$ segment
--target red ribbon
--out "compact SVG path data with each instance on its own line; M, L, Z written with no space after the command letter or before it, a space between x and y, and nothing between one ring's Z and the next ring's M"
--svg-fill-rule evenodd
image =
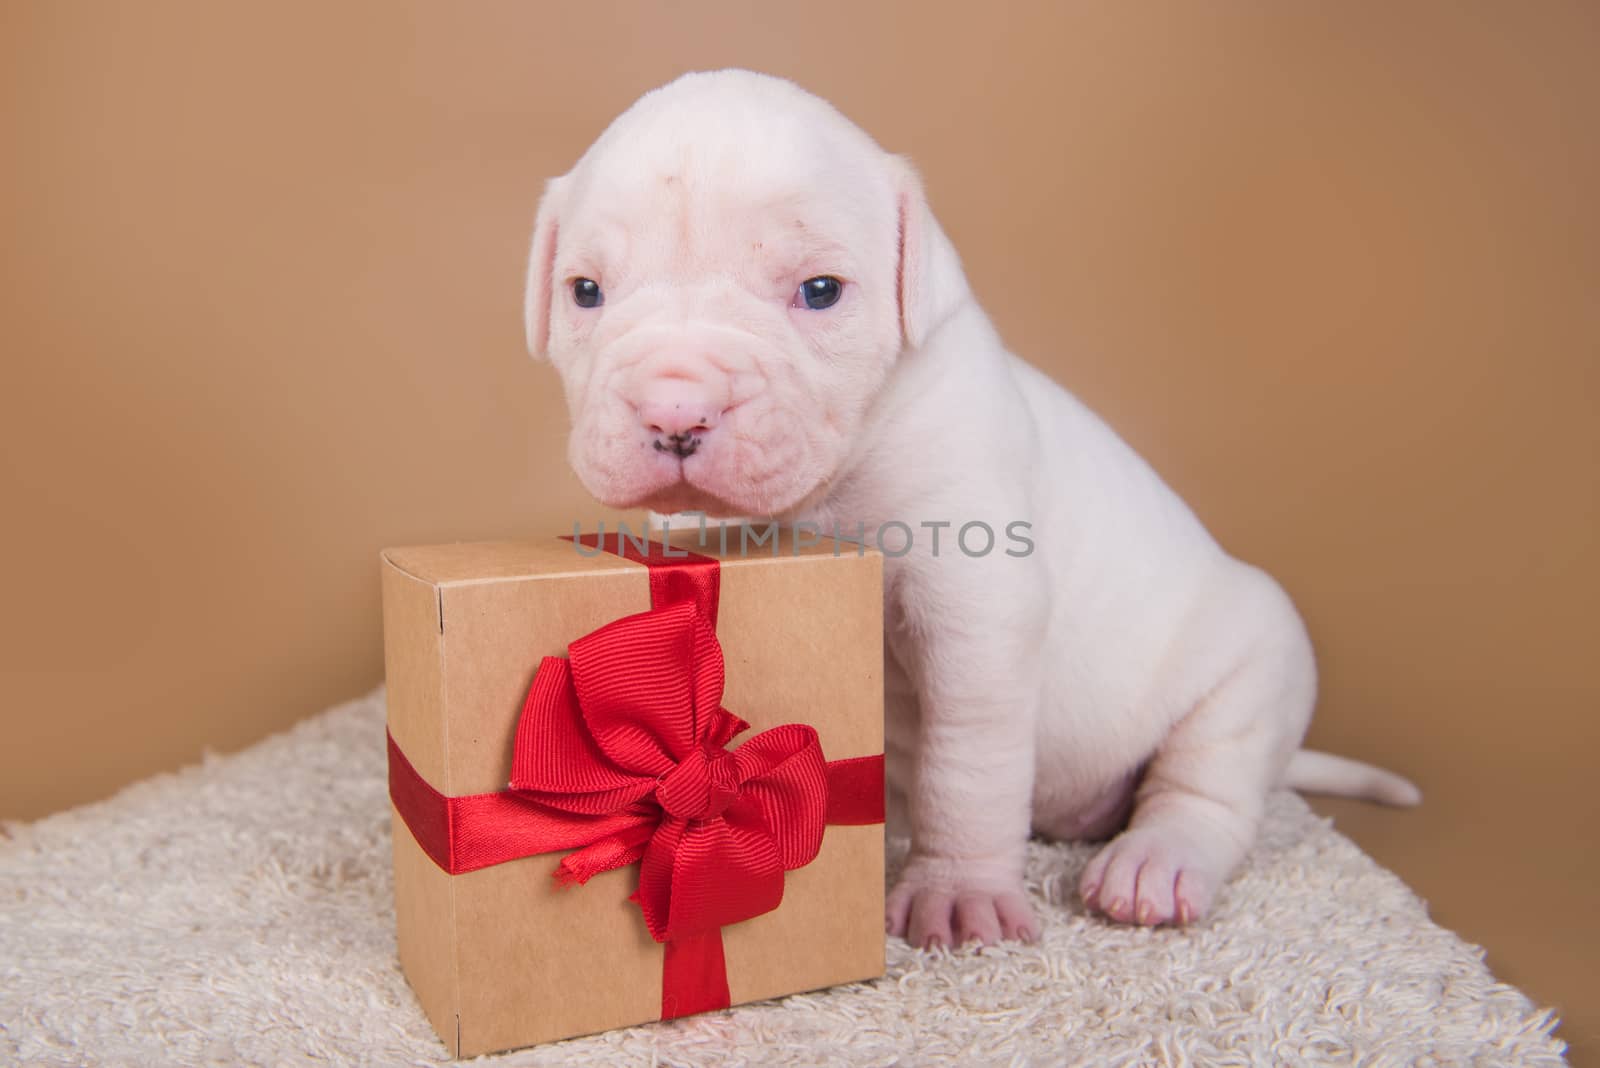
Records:
M569 645L569 658L545 657L538 670L517 726L510 790L449 799L424 782L390 736L390 793L403 820L436 865L453 874L544 852L577 847L556 869L562 883L581 884L600 872L640 862L637 902L653 939L664 944L662 1019L728 1006L729 1000L720 928L778 908L786 872L816 857L826 824L872 824L883 820L883 756L826 762L813 727L786 724L757 734L731 752L725 746L749 725L721 707L725 665L713 630L721 576L716 559L653 545L645 552L624 541L617 553L650 567L652 610L615 621ZM579 543L604 549L593 535Z

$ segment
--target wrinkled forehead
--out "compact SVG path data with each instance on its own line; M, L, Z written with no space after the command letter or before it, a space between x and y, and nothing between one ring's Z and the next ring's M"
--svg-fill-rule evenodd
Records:
M896 226L892 190L878 149L852 128L841 131L792 119L765 123L729 120L715 114L640 123L609 132L572 172L558 256L567 269L605 271L611 278L668 271L678 276L726 272L738 262L760 261L767 273L811 269L842 274L860 271L859 260L880 255L879 246Z

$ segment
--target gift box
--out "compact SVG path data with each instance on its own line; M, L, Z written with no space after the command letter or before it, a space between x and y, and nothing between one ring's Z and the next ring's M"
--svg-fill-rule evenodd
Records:
M381 554L397 929L400 963L433 1027L456 1057L513 1048L879 976L884 972L881 556L853 544L712 528L648 542L605 535L392 549Z

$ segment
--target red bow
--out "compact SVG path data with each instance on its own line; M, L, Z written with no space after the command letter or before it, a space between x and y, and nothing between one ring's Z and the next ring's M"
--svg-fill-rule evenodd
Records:
M724 681L723 654L711 626L692 601L685 600L616 621L570 644L569 659L546 657L539 667L517 728L511 790L548 807L583 816L607 816L624 821L621 827L564 858L555 874L565 882L581 883L604 871L642 860L636 895L651 935L659 943L702 935L778 908L786 871L810 863L820 848L828 813L828 770L814 728L792 723L761 732L730 753L724 746L749 725L721 707Z

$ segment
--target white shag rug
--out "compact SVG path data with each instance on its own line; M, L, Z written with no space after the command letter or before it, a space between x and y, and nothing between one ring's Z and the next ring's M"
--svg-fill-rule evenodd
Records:
M1121 929L1084 915L1072 889L1090 848L1032 845L1027 879L1046 930L1038 945L925 953L891 939L887 979L485 1058L495 1065L1302 1065L1556 1065L1565 1063L1553 1016L1489 975L1480 951L1430 922L1422 902L1292 794L1274 797L1260 843L1207 922L1188 930ZM428 1065L449 1063L397 967L393 929L382 690L233 755L132 786L113 799L0 832L0 1063L11 1065Z

